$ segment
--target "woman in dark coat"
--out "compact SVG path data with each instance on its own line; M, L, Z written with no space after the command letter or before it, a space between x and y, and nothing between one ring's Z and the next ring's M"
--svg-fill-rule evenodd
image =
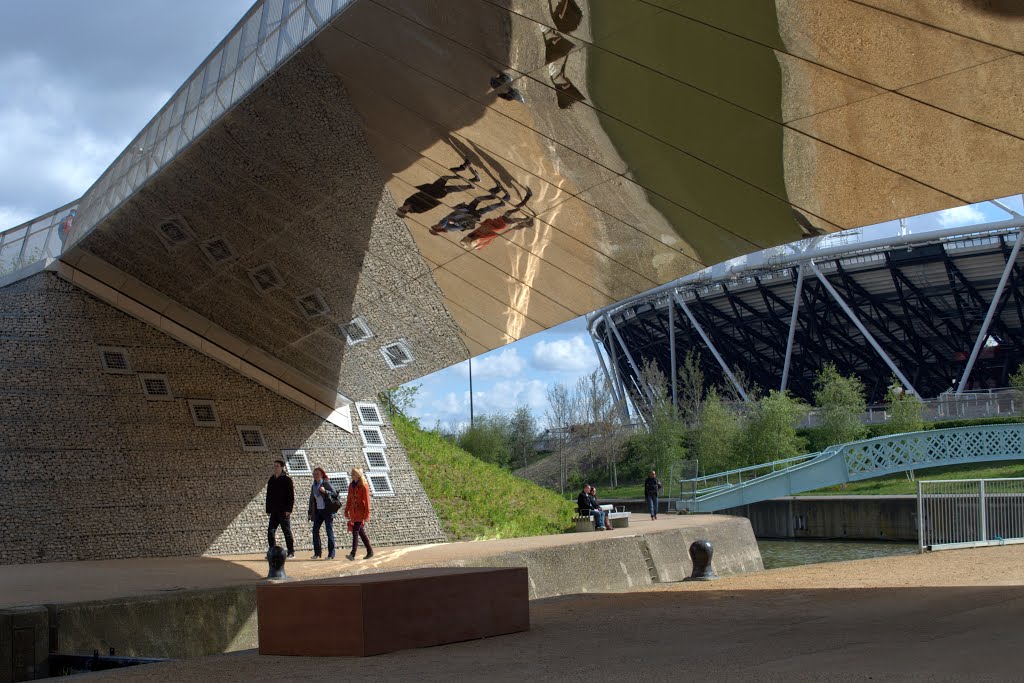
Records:
M326 526L326 530L328 545L328 554L327 559L334 559L336 550L333 523L335 513L329 510L328 492L336 492L322 468L318 467L313 470L313 481L309 498L308 519L313 522L313 543L314 553L311 559L319 559L323 556L320 535L320 526Z

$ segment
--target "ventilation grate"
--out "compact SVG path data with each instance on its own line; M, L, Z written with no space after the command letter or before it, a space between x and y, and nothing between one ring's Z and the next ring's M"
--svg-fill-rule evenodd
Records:
M383 422L378 406L372 403L356 403L357 409L361 423L367 425L381 425Z
M243 451L267 451L267 446L261 427L255 426L238 426L237 428L241 441Z
M348 489L350 485L350 478L348 473L344 472L333 472L327 473L327 477L341 496L347 496Z
M116 374L129 374L131 371L127 350L122 348L108 347L99 347L101 366L104 372Z
M296 300L303 314L308 318L314 318L324 315L329 312L329 308L322 294L318 289L299 297Z
M341 326L343 332L349 345L355 345L374 337L363 317L356 317L348 323Z
M374 496L394 496L394 491L389 477L386 473L380 472L370 472L366 475L370 486L371 492Z
M364 448L364 455L369 469L380 470L389 470L390 468L383 448Z
M188 403L190 412L195 425L201 427L217 427L220 423L213 401L203 400L190 400Z
M231 260L237 255L226 239L220 236L217 236L203 242L199 245L204 254L213 265L219 265Z
M364 445L369 446L387 447L380 428L375 426L360 426L359 428Z
M143 390L147 399L152 400L172 400L173 397L167 376L154 374L142 374L140 378Z
M381 347L381 352L391 369L396 369L412 363L414 358L406 340L400 340Z
M263 293L279 289L283 287L283 281L274 267L270 264L265 264L248 271L249 277L257 291Z
M176 247L189 242L193 239L194 234L186 221L180 216L173 216L164 219L157 225L157 233L163 243L168 247Z
M290 474L299 474L308 475L312 473L310 465L305 451L300 449L294 450L282 450L281 454L287 465L288 470Z

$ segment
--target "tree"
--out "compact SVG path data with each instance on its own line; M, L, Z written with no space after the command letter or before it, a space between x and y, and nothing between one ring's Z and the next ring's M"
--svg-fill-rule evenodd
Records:
M415 385L405 385L398 387L387 389L378 394L378 398L390 415L393 417L396 411L403 416L408 417L408 412L415 407L417 395L422 386L420 383Z
M703 371L700 364L700 355L696 349L691 348L687 352L682 364L678 369L677 402L681 419L685 422L693 422L697 420L700 412L701 403L704 399L705 389L705 380Z
M879 428L880 435L910 432L923 430L926 426L923 417L924 404L918 396L905 390L894 377L891 382L886 397L890 419Z
M617 467L628 432L627 426L621 421L622 409L621 402L616 400L611 385L596 369L592 374L578 378L574 392L574 400L578 410L581 430L580 445L587 463L600 464L606 467L610 486L617 486Z
M649 470L667 471L686 457L684 441L686 430L672 402L665 377L653 361L647 359L641 368L638 383L642 388L644 396L636 395L634 401L643 414L647 429L633 435L629 440L624 468L631 477L639 478Z
M559 382L548 387L546 393L548 404L546 411L546 417L549 431L554 439L559 460L559 473L560 491L564 493L568 475L566 457L566 444L568 440L570 427L576 422L576 417L578 412L574 396L564 384Z
M742 446L745 452L744 460L749 464L759 464L797 455L805 451L807 441L796 434L796 426L807 414L808 406L803 402L793 397L787 391L781 392L772 389L768 395L759 399L746 419L743 431Z
M830 361L817 374L815 380L814 403L822 422L816 429L818 444L822 448L865 438L867 429L862 420L866 408L865 389L860 379L854 376L844 377Z
M535 453L535 446L537 431L536 421L529 407L522 405L517 408L511 418L509 428L509 446L510 454L515 463L523 468L529 465L529 457Z
M739 457L737 450L740 444L741 428L739 417L736 412L723 402L716 388L711 386L704 398L692 436L692 441L696 456L705 473L715 473L744 465Z
M1015 372L1009 376L1009 383L1011 387L1019 392L1024 393L1024 363L1021 363L1017 368Z
M482 415L476 418L472 425L468 425L458 436L457 445L481 460L504 467L508 467L511 456L509 447L510 423L508 418L504 414L496 413L491 415Z

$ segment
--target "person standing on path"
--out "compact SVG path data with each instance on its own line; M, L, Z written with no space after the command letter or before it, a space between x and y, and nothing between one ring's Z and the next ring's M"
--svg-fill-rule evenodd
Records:
M369 539L363 527L370 517L370 492L362 470L357 467L350 470L350 483L345 510L345 516L349 521L349 528L353 535L351 552L346 556L349 561L354 560L360 537L367 551L364 560L373 557L374 553Z
M273 475L268 479L265 510L269 516L268 533L268 546L273 549L276 545L276 531L279 525L284 533L288 559L294 558L294 543L290 525L290 519L294 504L294 489L292 480L285 471L285 463L281 460L274 461Z
M308 518L313 524L313 554L312 559L319 559L323 556L320 535L320 526L326 526L328 560L335 560L335 537L333 527L333 521L335 514L328 509L328 492L336 492L322 468L318 467L313 470L314 479L311 489L308 506Z
M651 470L648 477L644 483L644 490L645 500L647 503L652 521L657 519L659 491L662 487L662 483L657 479L655 470Z

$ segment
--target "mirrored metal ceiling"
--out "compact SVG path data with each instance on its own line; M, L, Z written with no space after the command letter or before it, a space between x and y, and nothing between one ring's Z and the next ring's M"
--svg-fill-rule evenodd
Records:
M905 3L888 0L356 0L349 2L270 0L258 4L198 73L202 86L186 83L153 123L79 204L77 249L66 258L100 278L118 272L167 296L208 335L234 339L252 360L349 397L362 397L523 337L740 254L814 235L1018 193L1024 164L1024 127L1018 83L1024 72L1024 23L1014 4L952 0Z

